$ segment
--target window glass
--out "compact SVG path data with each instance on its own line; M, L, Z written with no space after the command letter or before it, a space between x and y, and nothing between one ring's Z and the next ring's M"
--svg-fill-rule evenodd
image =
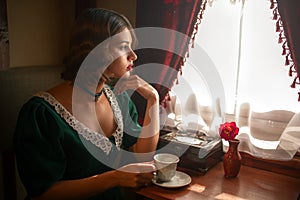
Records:
M216 67L222 80L226 97L226 104L225 109L226 113L234 113L234 107L244 103L250 103L251 109L257 112L263 112L281 109L296 112L300 111L297 93L294 89L290 88L293 78L288 76L288 66L284 66L285 61L285 57L281 55L282 49L281 44L277 44L278 35L275 31L275 22L272 18L272 11L269 7L269 1L256 0L246 1L242 10L242 1L233 4L225 0L215 0L211 6L207 6L196 37L195 43L201 46L212 60ZM187 79L191 85L197 85L198 80L189 78L193 72L189 64L189 57L183 69L183 77ZM208 97L203 97L202 87L195 87L195 92L200 104L209 105ZM243 17L242 26L240 26L240 17L243 13ZM241 43L239 43L239 37L241 37ZM191 47L190 51L194 51Z
M237 137L243 144L240 149L253 155L259 157L284 160L291 159L300 147L299 130L300 109L297 91L290 86L294 78L288 76L289 66L285 66L285 58L282 54L282 44L278 44L278 34L275 30L275 23L269 0L246 0L243 8L242 1L238 1L234 4L227 0L214 0L212 6L207 6L200 24L195 41L195 48L190 48L190 56L183 67L183 74L178 78L179 83L172 88L173 94L177 99L175 104L181 112L175 112L175 119L180 119L180 123L185 125L196 119L200 127L209 127L213 137L218 134L218 127L221 122L228 121L236 121L241 130ZM221 80L224 92L225 106L220 106L213 97L217 91L209 85L208 81L218 80L217 76L213 77L204 75L201 70L214 67ZM213 65L203 60L204 56L197 53L197 47L201 48L211 60ZM200 64L195 64L192 59L201 60ZM185 85L189 85L192 90L187 90ZM228 144L224 142L225 151Z

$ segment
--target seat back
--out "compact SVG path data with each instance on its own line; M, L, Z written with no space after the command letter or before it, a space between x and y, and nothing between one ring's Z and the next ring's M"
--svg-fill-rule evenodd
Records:
M4 195L0 199L7 199L11 200L18 199L24 199L24 190L20 181L16 170L15 161L13 150L13 144L12 140L13 134L17 120L19 111L23 104L36 92L46 90L61 82L60 75L64 67L60 66L30 66L28 67L17 67L6 70L0 71L0 108L1 112L0 119L1 126L0 137L1 164L0 177L2 185L0 185L0 195Z
M0 71L0 90L1 94L0 103L0 109L2 114L0 116L1 127L0 142L1 150L8 149L12 147L12 133L14 129L19 111L22 105L34 94L39 91L47 89L61 82L60 75L62 68L61 66L35 66L33 67L17 67L8 69L4 71Z

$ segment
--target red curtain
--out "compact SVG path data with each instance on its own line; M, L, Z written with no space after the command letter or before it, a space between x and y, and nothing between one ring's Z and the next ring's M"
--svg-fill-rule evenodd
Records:
M292 88L296 88L297 85L300 85L300 11L300 0L271 0L271 9L273 9L273 19L276 20L276 30L279 34L278 42L283 44L282 45L283 50L282 53L286 58L285 64L289 67L289 76L292 76L294 78L291 85ZM298 101L300 101L300 92L298 92Z
M190 38L194 39L194 37L198 24L202 17L203 10L205 9L205 4L202 4L202 0L137 0L136 24L136 28L147 27L160 27L178 31L190 37L185 38L175 39L174 35L165 36L170 47L170 49L180 47L181 55L184 55L188 51L189 43L193 41L186 41ZM160 95L160 100L163 101L168 97L168 93L171 88L177 79L178 71L179 73L184 62L184 57L179 56L172 52L156 49L141 49L136 51L138 58L136 66L148 63L157 63L170 66L159 71L152 71L158 79L157 83L153 84L153 85L158 91Z

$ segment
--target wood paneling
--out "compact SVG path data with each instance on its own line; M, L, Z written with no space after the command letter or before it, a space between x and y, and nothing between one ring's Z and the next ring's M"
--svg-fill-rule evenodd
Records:
M3 69L8 68L9 66L9 43L8 32L7 13L7 7L6 0L0 0L0 70Z

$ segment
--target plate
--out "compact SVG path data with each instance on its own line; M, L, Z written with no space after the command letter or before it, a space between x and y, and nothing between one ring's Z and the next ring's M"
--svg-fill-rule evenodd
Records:
M152 182L156 185L163 187L169 188L173 188L182 187L187 185L191 183L191 177L187 174L183 172L177 171L176 172L175 176L170 180L172 181L165 182L161 182L155 179L156 178L152 179Z

